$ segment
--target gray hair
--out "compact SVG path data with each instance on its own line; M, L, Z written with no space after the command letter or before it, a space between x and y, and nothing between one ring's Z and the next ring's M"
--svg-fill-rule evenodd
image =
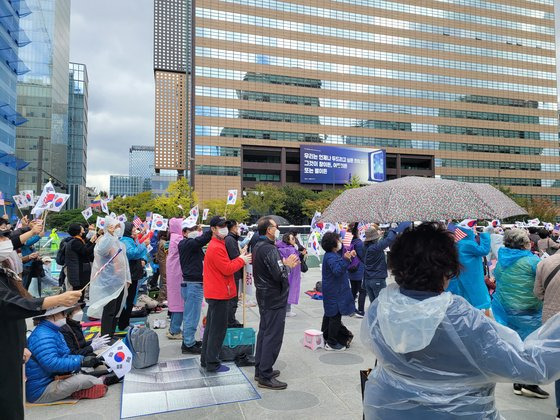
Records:
M508 230L504 232L504 246L508 248L517 249L526 249L528 244L530 244L530 240L526 231L518 228Z

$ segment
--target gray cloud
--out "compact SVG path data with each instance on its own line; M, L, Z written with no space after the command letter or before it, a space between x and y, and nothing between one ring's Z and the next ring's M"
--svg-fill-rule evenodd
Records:
M154 129L154 89L152 59L153 55L153 1L149 0L76 0L72 1L71 24L70 61L87 64L89 78L88 169L88 185L108 190L110 174L128 174L128 149L132 144L153 145Z

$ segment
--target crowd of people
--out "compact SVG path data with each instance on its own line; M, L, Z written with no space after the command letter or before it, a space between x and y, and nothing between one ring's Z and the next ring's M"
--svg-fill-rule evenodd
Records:
M408 221L383 229L374 223L361 230L359 222L350 224L343 235L331 230L322 234L321 290L324 314L321 327L328 351L345 351L355 336L343 323L343 315L362 319L362 339L372 348L379 362L367 381L364 399L365 418L401 418L405 411L423 419L446 418L450 415L477 418L498 418L493 397L496 382L511 381L514 394L542 398L550 396L538 385L554 379L560 418L560 316L560 245L557 232L541 228L504 228L492 225L480 230L473 219L458 224L424 223L415 227ZM0 217L0 311L0 328L9 342L0 351L6 362L8 382L3 380L0 401L14 419L23 419L23 381L28 403L49 403L67 398L100 398L120 379L106 368L98 353L116 340L115 332L128 330L135 305L146 288L158 289L158 305L168 306L169 326L167 338L181 341L181 353L200 356L200 366L208 372L226 373L229 369L219 356L228 328L246 327L239 317L240 297L247 293L248 278L253 280L260 319L254 354L239 354L234 361L239 366L254 366L258 387L274 390L287 389L287 383L278 379L282 372L274 369L283 341L286 318L297 316L302 274L307 270L307 251L294 231L282 234L273 217L259 218L255 231L243 236L239 222L216 215L205 230L193 216L170 218L168 232L155 232L106 216L102 231L90 225L70 224L67 238L56 242L57 261L63 268L56 283L66 291L55 296L35 297L27 289L41 277L53 283L49 260L44 260L34 248L44 231L43 221L23 219L17 230ZM80 323L85 320L100 320L100 334L86 341ZM25 318L33 318L34 330L27 338ZM391 271L397 284L386 285ZM152 266L153 276L148 279L146 267ZM196 337L202 323L203 335Z

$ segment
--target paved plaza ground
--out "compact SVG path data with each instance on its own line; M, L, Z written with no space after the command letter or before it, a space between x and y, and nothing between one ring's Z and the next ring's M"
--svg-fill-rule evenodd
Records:
M351 348L345 352L333 353L320 349L314 352L302 346L303 331L310 328L320 328L323 313L322 302L311 299L302 292L313 288L320 277L320 269L312 268L304 275L300 304L294 309L298 316L286 319L286 329L283 346L276 367L282 371L279 379L288 383L288 390L278 391L258 390L262 397L258 400L160 414L143 417L163 420L180 419L289 419L319 419L356 420L361 419L361 400L359 370L373 367L375 359L373 354L359 341L360 319L343 317L343 322L356 336ZM28 409L26 418L33 420L65 419L98 420L112 420L120 418L122 384L111 386L106 396L99 400L83 400L74 405L65 405L49 407L35 407ZM537 420L554 419L556 411L553 384L544 387L552 396L547 400L539 400L513 395L511 384L498 384L496 394L498 407L506 420ZM160 361L183 358L180 349L180 342L168 340L165 336L165 330L157 330L160 337ZM248 327L258 328L258 310L250 307L247 311ZM253 368L241 368L252 382ZM151 317L151 319L165 318L166 312Z

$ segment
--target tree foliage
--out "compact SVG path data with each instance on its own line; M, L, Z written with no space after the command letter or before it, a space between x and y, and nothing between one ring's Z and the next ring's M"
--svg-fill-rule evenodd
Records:
M360 181L360 177L353 175L350 179L345 185L344 183L344 190L352 189L361 187L362 185Z
M226 199L218 199L208 200L204 202L203 208L208 208L209 210L208 219L204 222L209 223L209 221L212 217L217 215L226 217L228 219L232 219L238 222L245 222L249 217L249 212L244 206L243 200L238 199L235 205L226 205Z
M82 209L75 209L73 210L69 210L58 212L48 212L47 216L46 225L46 229L47 231L54 228L62 232L66 232L70 224L74 223L78 223L83 224L87 222L81 213ZM95 223L96 219L96 213L89 219L88 223Z
M251 215L255 220L265 215L271 215L280 213L283 209L285 196L281 188L272 184L257 184L254 190L248 192L244 200L245 208L248 209Z
M560 215L559 209L550 199L537 197L531 199L528 201L527 210L530 219L538 218L540 221L547 222L555 222L556 217Z
M309 219L303 212L303 203L307 200L314 198L316 194L312 190L296 185L288 185L281 188L284 196L283 200L284 204L282 210L277 213L278 215L283 217L291 223L296 225L309 223Z

